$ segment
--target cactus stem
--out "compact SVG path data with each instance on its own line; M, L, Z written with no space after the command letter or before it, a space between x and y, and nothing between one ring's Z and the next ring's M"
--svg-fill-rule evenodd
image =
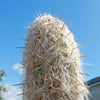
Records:
M66 23L65 25L66 19L63 23L61 20L61 16L57 18L58 17L53 17L50 15L45 14L44 16L40 16L30 25L30 29L28 31L28 35L26 39L27 40L25 45L26 46L21 48L26 48L28 49L24 49L23 56L23 60L22 64L24 65L23 69L25 70L25 74L24 81L21 83L26 83L21 85L23 85L23 91L22 96L23 94L23 100L84 100L85 97L88 100L88 96L89 92L87 88L90 88L86 86L85 85L83 81L83 75L85 75L89 76L89 75L82 72L82 67L81 58L86 56L81 55L79 49L80 48L84 46L78 46L77 42L74 40L74 36L70 30L68 29ZM85 93L82 91L86 89Z

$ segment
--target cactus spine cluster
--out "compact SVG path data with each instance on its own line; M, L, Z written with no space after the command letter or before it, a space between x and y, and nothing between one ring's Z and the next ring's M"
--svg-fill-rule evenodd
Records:
M24 77L23 90L23 100L88 100L88 92L86 84L85 86L84 84L82 80L83 80L82 64L80 58L82 57L79 52L79 48L82 46L78 46L78 45L74 39L72 32L70 31L69 30L66 25L65 22L63 22L58 18L53 17L50 15L45 14L45 15L37 17L34 21L30 27L28 31L28 35L26 39L25 48L24 46L25 49L23 53L23 62L25 73Z

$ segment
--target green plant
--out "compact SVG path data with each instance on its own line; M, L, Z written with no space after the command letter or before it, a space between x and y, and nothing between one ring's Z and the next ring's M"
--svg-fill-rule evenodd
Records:
M82 46L78 46L78 45L74 39L74 37L72 33L67 27L64 22L61 21L60 18L55 18L50 15L45 14L44 16L40 16L34 20L28 31L28 35L25 41L26 41L23 54L23 62L25 72L24 79L23 84L22 82L23 88L23 100L86 100L84 99L88 100L88 91L87 87L83 82L83 75L87 75L82 72L82 64L80 58L82 57L79 52L79 48Z
M7 91L5 87L1 86L0 87L0 100L4 99L2 97L2 92L6 92ZM2 77L6 74L5 73L2 69L0 72L0 82L2 81Z

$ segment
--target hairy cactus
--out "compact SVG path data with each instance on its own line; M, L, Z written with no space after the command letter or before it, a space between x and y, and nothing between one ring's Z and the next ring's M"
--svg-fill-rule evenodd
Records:
M65 24L65 22L63 22L58 18L53 17L50 15L45 14L44 16L40 16L36 18L30 27L30 29L28 31L28 35L26 39L24 40L26 41L25 45L25 49L23 53L23 62L25 73L24 77L23 90L23 100L88 100L88 92L87 87L83 82L83 74L85 75L82 71L82 64L80 58L82 57L79 52L79 48L82 46L78 46L78 45L74 39L72 32L70 31L69 30Z

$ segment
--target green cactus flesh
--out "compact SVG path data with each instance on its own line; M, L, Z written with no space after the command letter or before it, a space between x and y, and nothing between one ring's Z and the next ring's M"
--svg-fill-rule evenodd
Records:
M23 53L23 62L25 73L24 77L23 92L23 100L86 100L84 99L88 100L88 93L87 86L83 84L82 68L82 62L81 64L79 49L82 46L78 46L78 45L74 39L72 32L68 29L64 22L57 18L55 18L50 15L45 14L44 16L40 16L36 18L30 27L28 31L28 35L26 39L25 49Z

